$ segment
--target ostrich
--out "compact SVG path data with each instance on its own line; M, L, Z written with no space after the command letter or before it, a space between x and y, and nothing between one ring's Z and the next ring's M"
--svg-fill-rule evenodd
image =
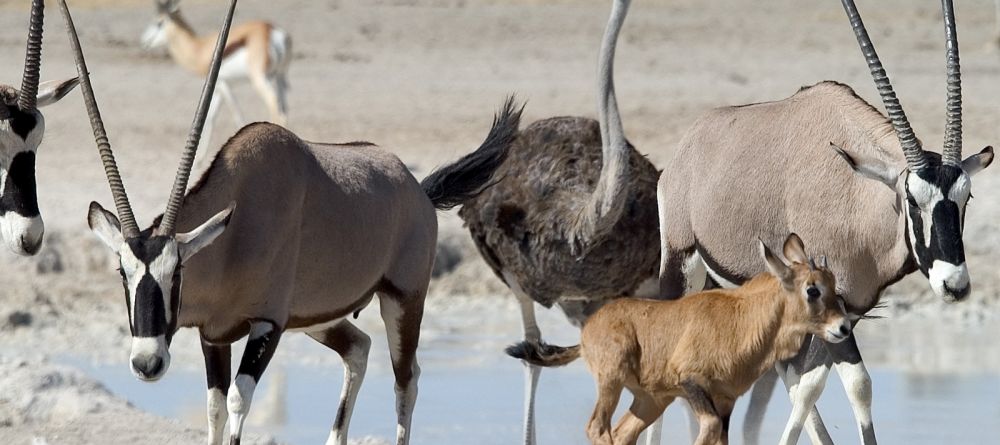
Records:
M466 202L459 214L468 226L477 248L497 276L512 290L520 306L525 342L544 348L533 303L549 308L556 304L574 325L580 326L587 316L611 299L627 296L656 296L659 253L655 194L658 170L626 141L613 88L613 61L616 42L631 0L615 0L600 50L598 69L598 121L580 117L556 117L537 121L519 133L505 162L496 171L501 180L478 196ZM534 444L533 404L540 368L526 362L524 443Z

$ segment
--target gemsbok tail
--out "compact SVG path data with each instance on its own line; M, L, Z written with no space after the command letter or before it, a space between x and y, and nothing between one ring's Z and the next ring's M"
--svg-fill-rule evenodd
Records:
M565 366L580 357L580 345L564 347L542 343L538 343L523 341L506 347L505 352L512 357L519 359L536 366L549 367Z
M436 169L421 182L421 186L436 208L440 210L447 210L460 205L479 194L494 182L494 173L507 157L511 145L516 138L523 105L518 108L512 95L506 101L499 113L495 116L490 132L478 149L453 163Z

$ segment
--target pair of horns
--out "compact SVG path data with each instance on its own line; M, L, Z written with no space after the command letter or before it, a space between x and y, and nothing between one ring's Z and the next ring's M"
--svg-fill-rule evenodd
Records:
M59 0L76 63L82 91L98 148L114 199L124 238L134 238L140 233L119 173L112 149L108 139L96 100L77 32L65 0ZM161 235L171 235L175 233L176 218L182 202L205 121L216 83L223 52L231 24L237 0L231 0L214 52L210 70L202 91L198 107L182 155L175 180L162 221L156 232Z
M827 257L824 255L820 256L819 265L820 268L827 269L828 267ZM809 257L809 267L813 270L817 269L817 264L813 257Z
M870 39L853 0L842 0L845 9L884 105L903 149L910 171L918 171L927 167L926 155L915 135ZM953 4L952 0L942 0L946 42L947 88L947 116L945 137L942 155L942 164L960 167L962 147L962 108L960 63Z
M17 100L17 107L24 112L31 112L37 108L37 94L40 77L40 71L44 13L44 0L33 0L30 14L28 35L26 49L25 61L21 86ZM6 103L0 103L0 120L10 119L11 115Z

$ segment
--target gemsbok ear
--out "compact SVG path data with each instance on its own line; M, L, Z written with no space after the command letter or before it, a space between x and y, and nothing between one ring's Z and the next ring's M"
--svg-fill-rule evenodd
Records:
M782 282L784 287L788 289L795 285L790 282L794 276L786 263L775 255L765 244L762 240L758 239L758 243L760 251L769 272L774 275Z
M213 242L218 236L222 234L229 222L233 211L235 207L235 202L231 202L229 206L192 231L185 233L176 235L181 263L185 262L196 253Z
M865 157L858 155L853 156L831 141L829 145L841 159L843 159L854 172L866 178L875 180L883 183L891 188L895 191L900 172L896 168L882 160L872 157Z
M122 234L118 218L110 212L104 209L101 205L96 202L91 202L88 215L88 224L93 233L106 245L116 253L124 242L124 238Z
M994 158L993 147L991 146L987 146L979 153L970 156L962 162L962 168L967 174L971 176L988 167L992 162Z
M78 76L60 81L49 81L39 84L37 96L37 106L42 107L56 103L74 89L79 83Z
M783 248L783 253L786 259L789 261L802 264L808 264L809 259L804 250L804 245L800 237L796 233L791 233L786 239Z

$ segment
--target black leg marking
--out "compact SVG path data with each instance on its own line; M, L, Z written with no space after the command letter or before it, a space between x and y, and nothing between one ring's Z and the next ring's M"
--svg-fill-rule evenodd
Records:
M257 337L253 337L249 338L237 373L252 376L255 382L259 382L260 378L274 354L281 336L281 331L275 323L268 321L258 321L254 323L267 323L271 325L271 330ZM252 336L253 330L250 331Z
M683 272L683 267L686 260L696 252L693 246L683 250L675 250L669 249L666 253L666 259L660 277L660 299L673 300L681 298L686 290L686 278Z
M228 391L231 379L231 345L212 345L203 340L201 344L206 367L207 389L219 389L224 394L228 394Z

